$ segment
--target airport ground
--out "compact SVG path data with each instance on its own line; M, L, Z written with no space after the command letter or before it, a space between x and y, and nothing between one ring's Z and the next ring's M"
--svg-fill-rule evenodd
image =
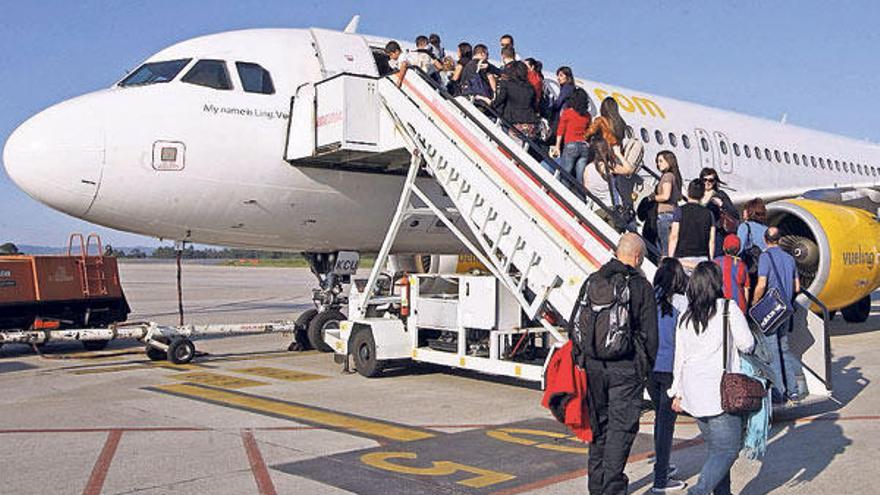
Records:
M133 342L115 342L105 351L89 354L74 344L49 346L42 358L23 345L0 348L0 493L19 494L274 494L517 494L585 493L585 446L575 441L540 407L541 390L525 384L425 366L411 367L374 380L343 372L328 354L286 352L291 336L272 335L197 340L197 348L207 353L185 366L149 361ZM732 472L735 493L876 493L880 452L880 392L870 382L880 375L880 302L876 301L872 317L863 325L834 324L833 349L835 400L787 410L777 418L763 464L740 459ZM289 319L308 308L312 278L307 269L247 268L186 264L183 281L188 323L249 322ZM174 324L177 320L173 263L123 263L120 270L133 311L131 318ZM705 453L697 427L686 417L678 421L673 458L681 477L694 484ZM646 413L627 470L634 494L649 491L652 479L652 416Z

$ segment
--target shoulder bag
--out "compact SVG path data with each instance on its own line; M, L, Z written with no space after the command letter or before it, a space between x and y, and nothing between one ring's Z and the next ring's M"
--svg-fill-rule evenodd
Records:
M741 373L733 373L728 371L728 341L730 337L729 310L730 300L726 298L724 302L723 325L723 373L720 388L722 409L728 414L739 415L746 415L760 410L763 406L763 401L767 392L763 383L759 380Z
M779 327L791 318L793 314L792 306L783 299L778 289L774 287L768 290L760 300L756 302L748 312L751 318L764 335L771 335L775 334ZM771 264L774 273L777 279L781 282L783 278L780 277L773 259L772 253L766 252Z

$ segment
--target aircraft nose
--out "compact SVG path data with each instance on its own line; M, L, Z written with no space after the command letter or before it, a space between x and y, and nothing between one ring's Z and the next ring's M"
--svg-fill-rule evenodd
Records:
M27 120L14 131L5 144L3 158L6 171L15 184L36 200L65 213L82 218L88 211L98 191L105 154L103 125L94 106L81 99L60 104L43 111Z

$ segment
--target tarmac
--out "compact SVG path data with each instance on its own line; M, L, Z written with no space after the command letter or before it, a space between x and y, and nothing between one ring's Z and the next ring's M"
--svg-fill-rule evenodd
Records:
M409 366L374 379L344 373L331 356L314 351L288 352L291 335L265 335L196 340L197 349L205 353L187 366L148 361L139 343L118 341L102 352L85 352L76 344L47 345L41 357L22 344L0 348L0 493L19 494L419 494L585 494L586 448L540 407L541 391L525 383L434 367ZM871 319L859 326L833 321L834 400L791 408L777 416L764 462L739 459L731 472L735 494L785 494L876 493L880 452L880 393L870 380L880 376L880 303L876 300ZM291 319L309 307L313 278L307 269L245 268L203 265L185 265L183 283L187 323L258 322ZM173 264L121 263L121 275L133 312L129 319L175 324L178 318ZM694 485L706 451L694 421L683 416L677 423L672 461L678 466L678 477ZM649 493L652 481L652 414L645 414L627 469L632 493Z

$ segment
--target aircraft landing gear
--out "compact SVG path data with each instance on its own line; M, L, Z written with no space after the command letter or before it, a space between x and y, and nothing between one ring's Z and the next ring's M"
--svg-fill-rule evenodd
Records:
M296 321L295 341L290 345L289 350L305 350L313 348L325 352L333 351L324 341L324 334L327 329L338 328L339 323L347 317L340 311L348 302L348 298L343 293L343 285L349 283L352 275L356 273L359 261L359 253L349 251L340 251L333 253L303 253L319 283L319 287L313 290L313 298L316 308L308 310L300 315Z
M871 309L871 299L870 295L865 296L865 297L849 306L842 308L841 312L846 322L851 323L862 323L866 321L870 315Z

